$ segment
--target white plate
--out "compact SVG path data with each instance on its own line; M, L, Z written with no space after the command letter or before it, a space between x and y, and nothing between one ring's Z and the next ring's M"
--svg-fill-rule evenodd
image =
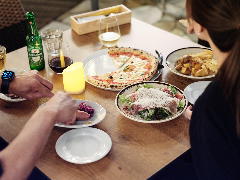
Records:
M94 162L101 159L105 156L107 155L111 148L112 144L112 143L111 139L109 135L103 131L99 129L93 128L87 127L89 128L74 129L67 132L60 136L56 143L55 148L58 155L63 159L69 162L77 164L84 164Z
M95 52L84 60L83 61L84 65L85 64L84 68L86 77L87 76L93 76L100 75L111 72L116 71L117 69L116 65L115 65L112 57L108 55L108 49L103 49ZM152 81L156 80L161 75L162 71L162 69L160 70L158 70L151 80ZM113 91L120 91L118 90L109 88L105 88L99 87L87 81L90 84L101 89Z
M59 124L55 124L55 126L69 128L80 128L87 127L95 125L99 123L105 118L106 114L106 109L104 108L100 105L94 102L89 101L85 100L77 100L77 101L79 104L83 102L84 102L88 105L92 107L93 107L94 111L94 116L87 120L82 120L76 121L76 123L72 125Z
M174 119L178 117L184 112L187 107L188 102L184 95L184 98L183 96L183 100L185 104L184 108L176 113L176 114L167 118L159 120L154 120L148 121L144 120L139 117L139 118L133 115L128 114L123 111L123 107L119 101L119 96L121 95L125 95L129 94L133 92L135 92L139 85L144 84L149 84L153 85L154 88L160 88L168 86L172 86L176 88L179 93L183 94L182 90L181 90L175 86L164 82L150 81L144 81L146 82L137 83L129 86L120 91L117 96L115 100L115 104L118 110L122 115L131 120L144 123L160 123L169 121Z
M184 94L189 102L192 104L194 104L198 98L204 91L208 85L209 85L211 81L197 81L199 82L195 82L187 86L184 90Z
M8 102L21 102L26 100L26 99L21 97L17 98L11 98L1 93L0 94L0 99L5 101Z
M216 75L202 76L204 77L198 77L190 75L185 75L178 72L175 68L176 61L181 57L185 55L199 53L205 50L209 50L209 48L193 47L186 47L188 48L184 48L178 49L169 54L166 59L166 64L170 71L177 75L188 78L195 79L203 79L212 78Z

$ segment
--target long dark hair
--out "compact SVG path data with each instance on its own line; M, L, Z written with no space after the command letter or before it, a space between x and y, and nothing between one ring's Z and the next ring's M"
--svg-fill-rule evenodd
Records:
M229 101L232 108L236 117L236 132L240 138L240 10L240 0L187 0L186 8L188 16L207 29L210 37L219 50L223 52L230 52L227 58L222 65L217 74L217 78L221 83L225 97Z

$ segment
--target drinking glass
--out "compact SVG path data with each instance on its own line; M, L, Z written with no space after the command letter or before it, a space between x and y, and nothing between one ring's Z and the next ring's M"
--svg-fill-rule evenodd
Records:
M0 72L2 72L4 70L6 61L6 48L5 47L0 45Z
M58 73L62 73L63 70L74 62L72 60L69 56L69 46L65 44L67 44L68 43L63 44L63 33L61 30L57 29L48 29L44 31L43 31L41 35L48 54L48 62L49 66L54 72Z
M121 35L120 36L120 31L118 23L118 21L115 15L114 15L104 18L100 19L99 26L99 33L98 37L102 45L106 47L112 47L116 46L119 40Z

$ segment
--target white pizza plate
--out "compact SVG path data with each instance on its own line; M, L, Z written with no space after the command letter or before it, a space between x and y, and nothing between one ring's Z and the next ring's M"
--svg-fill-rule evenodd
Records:
M99 123L105 118L106 114L106 109L104 108L99 104L95 102L93 102L86 100L77 100L78 105L79 104L83 102L90 106L94 109L94 116L87 120L80 120L75 122L75 124L71 125L60 124L56 124L54 125L58 127L71 128L80 128L87 127L95 125Z
M184 90L184 94L188 101L192 104L194 104L198 98L204 91L211 82L212 81L199 81L188 85Z
M131 120L143 123L160 123L169 121L174 119L178 117L184 112L187 107L188 102L185 96L183 98L184 104L185 104L183 109L179 111L175 114L174 115L164 119L160 120L154 120L148 121L144 120L139 117L132 115L128 114L122 110L123 107L120 102L119 100L119 96L122 95L127 95L136 91L136 90L139 86L140 85L145 84L149 84L153 85L154 88L162 88L168 86L172 86L180 93L184 95L182 90L181 90L175 86L164 82L150 81L144 81L146 82L137 83L129 86L120 91L117 95L115 100L115 104L117 109L122 115Z
M101 159L107 155L110 150L112 146L112 142L110 136L106 133L100 129L87 127L88 128L74 129L69 131L60 136L55 145L56 153L63 159L71 163L80 164L85 164L97 161Z
M212 78L216 75L202 76L204 77L198 77L190 75L185 75L180 73L175 69L175 65L178 59L183 56L186 55L192 54L199 53L205 50L212 50L208 48L196 47L186 47L188 48L184 48L178 49L172 52L167 56L166 61L166 65L169 69L172 72L177 75L188 78L193 79L203 79Z
M7 96L4 94L0 93L0 99L7 102L21 102L26 100L26 99L21 97L15 98L11 98Z
M93 76L100 75L111 72L116 71L117 69L116 65L114 63L113 58L108 55L108 49L103 49L95 52L91 55L85 59L84 58L83 63L85 64L84 68L86 77L87 76ZM162 69L159 69L152 79L150 80L152 81L156 81L154 80L158 79L162 72ZM98 88L106 90L115 91L120 91L115 89L109 88L105 88L99 87L86 80L88 83Z

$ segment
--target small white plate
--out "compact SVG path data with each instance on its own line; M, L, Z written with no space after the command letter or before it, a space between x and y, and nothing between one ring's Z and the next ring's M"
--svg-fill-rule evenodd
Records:
M212 81L197 81L199 82L195 82L187 86L184 90L184 94L188 101L192 104L194 104L198 98L204 91L206 88L211 82Z
M56 143L55 148L58 155L63 159L69 162L77 164L84 164L94 162L101 159L105 156L107 155L111 148L112 144L112 143L111 139L109 135L103 131L99 129L93 128L87 127L89 128L74 129L67 132L60 136Z
M101 106L101 105L94 102L89 101L85 100L77 100L77 103L81 103L84 102L88 105L92 107L94 110L94 116L87 120L82 120L76 121L76 123L72 125L59 124L55 124L55 126L69 128L80 128L87 127L95 125L99 123L105 118L106 114L106 109Z
M180 76L192 79L203 79L212 78L216 75L202 76L204 77L198 77L190 75L185 75L180 73L175 69L175 65L178 59L183 56L185 55L199 53L205 50L210 50L209 48L195 47L186 47L188 48L184 48L178 49L172 52L167 56L166 60L166 64L170 71L175 74Z
M91 55L82 61L85 65L84 68L86 76L93 76L100 75L111 72L115 71L118 69L116 65L114 63L114 59L110 56L108 54L108 49L103 49L95 52ZM154 81L158 79L162 72L162 69L158 69L150 81ZM99 87L86 80L88 83L98 88L106 90L115 91L120 91L119 89L105 88Z
M26 99L21 97L17 98L11 98L7 96L4 94L0 93L0 99L5 101L8 102L21 102L26 100Z

